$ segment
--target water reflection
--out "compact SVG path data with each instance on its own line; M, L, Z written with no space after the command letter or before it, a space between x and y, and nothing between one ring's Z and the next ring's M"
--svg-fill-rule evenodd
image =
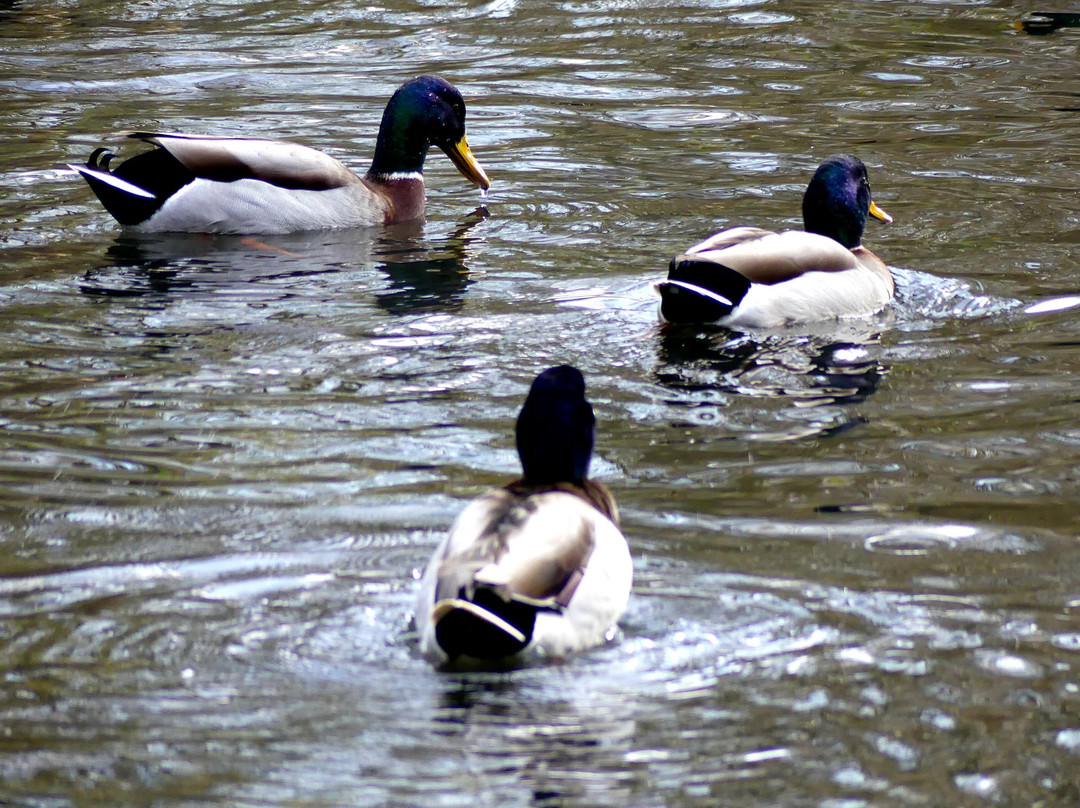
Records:
M82 293L93 296L124 297L158 294L186 290L233 286L246 282L278 280L332 272L342 268L367 265L371 260L372 242L368 231L350 231L346 233L333 232L252 237L196 234L156 234L122 233L108 248L100 265L87 271L80 286Z
M760 397L785 397L797 399L801 407L862 402L877 390L888 371L869 348L877 342L880 323L874 321L856 324L840 324L819 334L793 336L774 333L758 336L717 329L665 327L660 334L655 379L672 390L691 394L713 391Z
M485 240L469 233L489 216L485 208L479 208L466 217L447 237L427 238L423 221L408 222L384 228L253 237L194 234L153 234L123 233L109 246L100 265L86 272L79 289L88 296L133 297L185 291L233 291L247 284L271 284L348 269L365 269L372 266L386 276L390 284L374 294L376 305L391 314L459 310L470 282L467 261Z
M16 21L19 16L19 9L15 8L16 0L0 0L0 21Z
M468 233L489 216L486 208L480 207L466 217L450 235L429 246L418 242L421 233L410 232L414 223L390 228L375 248L380 259L375 266L389 278L390 284L386 291L375 294L376 304L387 313L396 314L459 310L463 304L470 281L467 260L485 239Z
M1027 33L1035 35L1046 35L1067 27L1080 27L1080 14L1074 13L1046 11L1036 11L1023 18L1014 27Z
M633 751L637 725L626 700L615 694L590 693L587 705L577 702L575 689L557 671L551 671L555 681L547 682L563 695L552 694L536 682L506 676L486 678L469 677L448 683L442 694L443 707L439 711L439 734L460 751L469 777L491 797L493 791L519 799L524 795L528 805L551 806L582 803L626 804L632 800L631 785L642 778L625 764Z

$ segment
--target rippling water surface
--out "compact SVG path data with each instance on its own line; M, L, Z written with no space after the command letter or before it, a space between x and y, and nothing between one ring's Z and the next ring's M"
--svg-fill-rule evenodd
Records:
M0 800L15 806L701 805L870 806L1076 805L1080 798L1080 430L1077 386L1080 133L1075 34L1030 37L1011 28L1029 3L714 0L598 2L45 2L18 0L1 6L0 217L0 615ZM615 489L635 558L635 590L617 642L557 665L490 674L443 675L417 659L409 625L414 580L442 531L469 497L516 472L510 427L533 375L561 361L583 368L600 423L595 473ZM470 143L495 183L485 205L437 151L428 162L429 214L424 224L264 239L123 235L65 165L132 128L297 138L364 168L385 99L408 76L438 72L460 86L469 103ZM899 298L886 313L863 322L762 335L658 328L651 285L675 252L727 223L797 226L801 191L818 160L839 150L860 154L893 225L870 224L866 242L895 269Z

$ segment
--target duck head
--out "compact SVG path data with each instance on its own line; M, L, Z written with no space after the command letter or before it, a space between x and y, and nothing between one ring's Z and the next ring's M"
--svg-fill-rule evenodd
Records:
M860 159L851 155L835 155L822 162L811 180L803 198L804 229L833 239L849 249L859 246L868 215L888 224L893 218L873 202L866 167Z
M586 479L594 442L595 420L592 408L585 396L585 384L582 374L574 367L563 365L544 370L534 381L516 423L516 443L526 482L530 484L571 483L582 485Z
M434 145L441 149L467 179L483 191L490 187L490 180L468 147L465 127L466 107L460 92L448 82L436 76L421 76L404 83L393 95L385 108L369 175L381 177L412 173L421 174L428 149Z

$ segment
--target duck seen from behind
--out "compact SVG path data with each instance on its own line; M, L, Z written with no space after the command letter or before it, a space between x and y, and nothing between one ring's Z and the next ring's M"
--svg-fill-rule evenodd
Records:
M535 378L516 423L516 444L524 476L501 488L490 490L467 504L431 557L421 580L415 616L422 654L434 664L484 664L540 658L556 658L609 641L627 604L632 582L632 561L627 543L619 528L617 507L607 487L586 478L594 441L594 414L585 396L585 382L579 370L566 365L547 369Z
M336 159L304 145L269 139L216 137L138 132L129 136L156 146L110 169L111 151L97 148L85 165L72 165L120 224L148 232L178 232L267 234L380 225L420 218L425 211L424 161L431 145L441 149L468 180L485 192L491 183L467 145L465 125L466 107L460 92L440 77L424 76L409 80L394 93L385 108L370 169L362 178Z
M850 155L834 155L820 164L803 196L804 231L773 232L753 227L738 227L717 233L671 260L667 280L658 283L661 319L675 323L716 323L724 326L761 328L865 316L881 311L894 296L894 282L887 265L861 244L867 215L887 223L893 219L873 202L867 172L862 160Z

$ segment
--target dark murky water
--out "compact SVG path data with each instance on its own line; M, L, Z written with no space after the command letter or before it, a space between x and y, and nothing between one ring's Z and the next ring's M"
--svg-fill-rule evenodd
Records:
M5 338L0 345L0 799L17 806L699 805L878 806L1076 805L1080 792L1080 553L1077 543L1080 440L1076 381L1080 144L1074 33L1031 38L1010 28L1031 5L1006 2L586 2L47 3L25 0L0 8L1 302ZM465 499L516 472L510 425L533 374L558 361L582 367L601 423L595 472L616 490L635 557L636 587L619 642L553 667L472 676L438 674L416 658L407 626L416 571ZM295 137L364 167L385 97L408 76L436 71L458 84L470 103L470 142L495 182L486 210L445 159L431 155L427 222L381 230L254 240L123 236L64 166L126 128ZM899 299L879 318L813 332L746 335L658 329L650 286L676 251L725 224L797 225L801 190L819 159L840 149L862 155L893 226L870 225L866 242L896 269Z

